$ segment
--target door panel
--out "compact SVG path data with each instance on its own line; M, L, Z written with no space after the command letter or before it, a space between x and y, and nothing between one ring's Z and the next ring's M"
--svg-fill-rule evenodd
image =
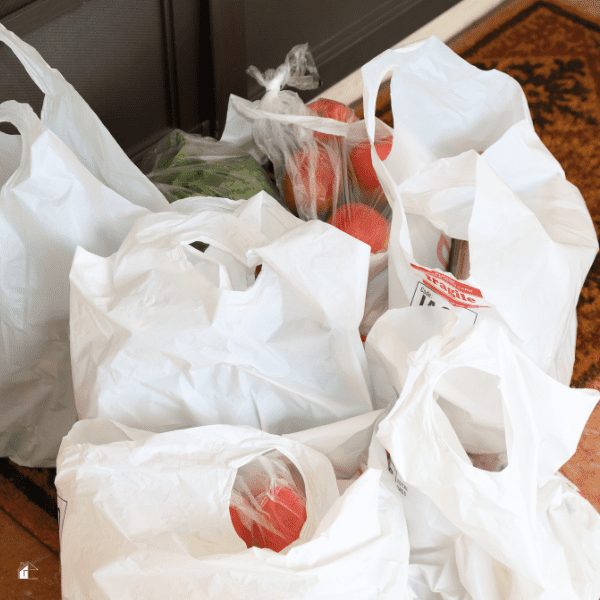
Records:
M287 53L294 45L308 42L323 82L322 89L327 89L388 48L394 45L458 2L460 0L375 0L369 3L362 0L281 0L245 0L246 24L246 49L248 65L254 65L261 71L276 67L283 62ZM254 100L263 96L264 90L253 80L248 79L248 98ZM302 99L307 100L317 95L318 91L300 92Z
M200 88L210 76L210 61L200 49L203 38L199 33L203 24L197 0L136 0L44 0L33 3L1 20L4 25L39 51L51 67L56 68L90 105L126 152L133 156L175 126L189 131L200 130L212 116L213 104L212 93L201 97ZM10 99L29 103L39 115L44 97L9 49L0 43L0 102Z

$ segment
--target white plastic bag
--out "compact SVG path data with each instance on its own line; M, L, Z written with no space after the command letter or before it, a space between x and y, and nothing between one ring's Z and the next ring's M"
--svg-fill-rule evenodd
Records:
M363 67L365 118L371 141L375 130L375 101L380 82L386 73L392 70L391 99L394 118L394 137L392 149L386 161L381 161L372 147L373 164L394 211L389 248L389 308L402 308L410 305L443 306L457 313L460 324L457 334L481 319L492 319L504 324L512 340L545 371L563 383L569 384L574 362L576 327L576 305L583 282L598 251L598 243L587 207L577 188L567 181L561 167L535 133L523 91L514 79L498 71L483 71L467 63L435 37L386 52ZM462 282L448 272L451 240L469 241L470 276Z
M406 355L401 349L412 342L390 341L389 337L402 339L402 332L392 326L395 310L381 318L387 320L387 340L378 320L370 335L388 343L381 364L409 365L404 375L400 366L391 385L404 387L390 413L379 425L376 436L391 457L390 466L403 493L411 548L411 579L414 590L453 593L451 597L502 600L521 598L595 600L600 592L600 515L556 472L574 454L581 432L600 395L594 391L567 388L542 372L522 352L510 344L502 327L485 319L455 339L441 320L442 331ZM480 397L457 395L461 402L453 405L441 391L467 378L483 382ZM371 337L367 341L376 351L379 346ZM491 470L487 463L490 455L496 458ZM394 346L401 351L394 358Z
M158 432L190 426L222 423L249 425L273 433L289 433L360 414L372 409L368 368L358 329L363 313L369 261L369 247L321 221L301 222L264 191L247 201L239 201L235 213L203 208L204 198L181 200L186 212L171 211L140 218L116 254L104 259L78 247L71 272L71 348L76 405L80 418L104 416L129 425ZM197 239L210 245L205 254L188 245Z
M76 246L80 245L103 256L115 252L136 218L169 205L151 182L132 163L86 103L56 70L50 68L33 48L0 25L0 40L9 46L45 95L40 120L29 105L8 101L0 105L0 122L13 123L20 135L0 134L0 206L0 306L2 321L0 337L0 453L25 466L54 467L60 441L76 419L71 378L68 332L69 296L69 271Z
M273 598L369 600L373 598L409 600L406 578L408 548L402 504L380 480L385 473L373 468L366 471L340 498L331 462L321 453L299 442L246 427L216 425L157 434L136 430L102 418L79 421L64 439L58 459L56 483L60 508L62 590L65 597L75 600L192 599L268 600ZM228 510L237 470L257 457L275 449L288 458L297 468L305 486L307 518L297 541L278 553L268 549L248 548L235 532Z

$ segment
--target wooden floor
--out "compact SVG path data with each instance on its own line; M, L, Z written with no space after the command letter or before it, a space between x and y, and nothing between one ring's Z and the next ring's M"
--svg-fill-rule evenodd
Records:
M0 509L0 596L7 600L61 600L60 564L59 553L46 546L18 523L7 513ZM24 563L31 563L37 570L26 568L28 579L19 579L19 571L23 569Z

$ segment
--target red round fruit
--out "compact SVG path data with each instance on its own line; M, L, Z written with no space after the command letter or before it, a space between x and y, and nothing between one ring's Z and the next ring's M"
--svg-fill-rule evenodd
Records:
M344 122L350 123L358 121L358 119L352 108L340 102L333 100L323 98L319 98L306 105L321 117L329 118Z
M352 108L338 101L323 98L319 98L306 105L320 117L328 118L347 123L353 123L359 121ZM329 142L336 136L315 131L313 136L322 141Z
M239 537L245 542L248 548L253 545L253 536L252 532L243 525L241 517L237 509L231 506L230 505L229 509L231 520L234 528Z
M305 503L289 487L276 486L269 493L257 498L260 506L265 512L268 520L281 535L266 529L262 529L264 543L263 547L279 552L293 542L297 540L307 517Z
M298 539L307 517L305 502L291 489L285 486L276 486L268 492L262 492L255 497L262 511L259 517L264 524L265 520L273 530L268 529L255 520L250 523L250 530L243 524L241 516L237 509L231 506L229 508L231 520L234 528L239 537L245 542L248 548L252 547L267 548L279 552L293 542Z
M286 203L292 212L300 217L314 219L324 216L330 211L335 197L339 195L342 181L341 162L338 154L331 148L322 144L312 144L300 150L286 160L286 173L283 180L282 191Z
M389 225L386 219L374 209L364 204L358 203L351 203L339 208L329 222L339 229L371 246L371 253L376 253L387 250L389 237Z
M354 147L350 154L350 161L359 184L364 190L372 190L380 186L378 178L372 163L371 152L371 144L369 140L361 142ZM378 155L382 161L386 159L390 152L392 147L393 138L390 136L375 140L375 148Z

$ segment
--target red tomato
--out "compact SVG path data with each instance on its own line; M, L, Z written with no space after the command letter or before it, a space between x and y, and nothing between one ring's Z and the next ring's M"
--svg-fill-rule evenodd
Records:
M266 517L276 530L280 532L282 536L263 528L262 532L263 543L261 547L271 549L278 553L297 539L307 517L305 502L295 494L293 490L287 487L278 486L261 496L257 497L258 503L266 513Z
M341 162L338 154L331 147L318 143L300 150L286 160L286 171L282 187L282 192L286 203L292 212L296 215L307 218L317 218L325 216L331 209L334 197L340 193L342 181Z
M352 108L340 102L333 100L322 98L318 98L306 106L322 117L334 119L343 122L351 123L358 121L358 119Z
M233 506L229 508L232 523L237 534L246 544L248 548L252 547L269 548L278 553L297 539L306 520L306 513L305 502L299 497L289 487L277 486L267 493L263 492L256 497L257 502L264 512L261 516L267 520L280 535L263 527L256 522L251 523L251 530L245 527L237 510Z
M340 102L324 98L320 98L306 105L320 117L334 119L342 122L351 123L358 121L358 119L352 108ZM329 142L334 136L315 131L313 136L322 141Z
M374 209L364 204L358 203L350 203L338 209L333 217L329 221L332 225L371 246L371 253L376 253L386 250L388 246L389 236L389 225L386 219Z
M229 509L231 520L234 528L239 537L246 543L247 547L251 547L253 545L253 536L252 532L243 525L241 518L236 508L230 506Z
M371 145L369 139L360 143L354 147L350 154L350 161L359 184L364 190L372 190L380 186L377 176L372 163L371 154ZM375 140L375 148L378 155L381 160L385 160L391 151L393 138L391 136Z

